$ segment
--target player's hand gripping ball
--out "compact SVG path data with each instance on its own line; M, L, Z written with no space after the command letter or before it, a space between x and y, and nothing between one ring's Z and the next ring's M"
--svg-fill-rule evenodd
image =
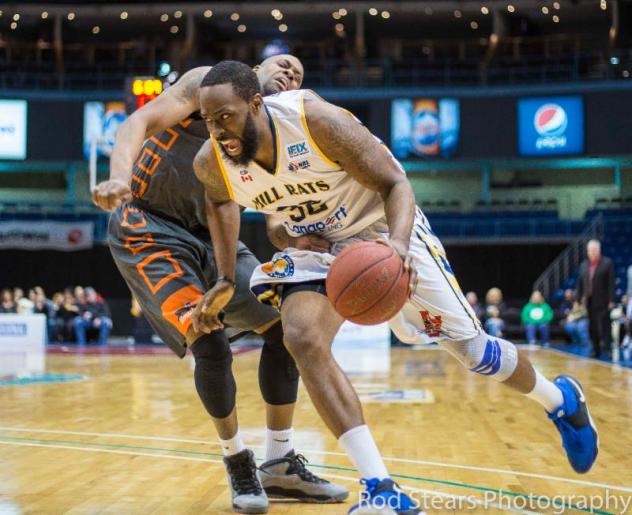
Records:
M396 251L387 244L372 241L355 243L347 247L334 259L327 276L326 285L328 298L338 313L347 320L362 325L374 325L390 320L401 310L409 296L409 274L404 268L404 261Z

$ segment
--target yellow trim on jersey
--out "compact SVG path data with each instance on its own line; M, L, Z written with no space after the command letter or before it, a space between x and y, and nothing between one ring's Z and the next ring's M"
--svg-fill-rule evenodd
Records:
M277 176L280 169L280 165L282 158L281 149L281 145L279 133L278 125L272 113L269 113L270 118L274 127L275 132L276 152L276 158L274 174L272 175Z
M223 161L222 155L220 150L218 146L219 145L213 137L210 138L215 156L218 162L220 170L226 186L229 195L231 200L234 200L234 193L226 170Z
M305 112L304 103L305 93L308 91L303 91L301 94L301 100L300 104L301 114L301 121L305 132L307 136L311 146L313 147L323 160L327 162L331 166L340 169L340 164L330 159L315 142L311 134L307 124ZM318 98L318 95L314 93Z

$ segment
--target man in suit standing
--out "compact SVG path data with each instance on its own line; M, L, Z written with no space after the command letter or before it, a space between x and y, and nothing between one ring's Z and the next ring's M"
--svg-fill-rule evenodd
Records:
M605 354L609 353L611 338L611 334L609 313L615 304L614 269L611 259L601 255L601 243L597 240L590 240L587 245L587 259L583 261L580 267L577 291L577 296L587 309L589 317L589 329L593 347L592 357L599 357L602 351L601 342L603 343Z

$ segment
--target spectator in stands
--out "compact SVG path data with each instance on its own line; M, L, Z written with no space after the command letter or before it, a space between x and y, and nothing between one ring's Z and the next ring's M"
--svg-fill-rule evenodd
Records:
M13 299L13 295L10 289L4 288L0 294L0 313L16 313L17 311L16 306Z
M611 327L611 331L614 344L617 348L623 347L623 342L629 343L629 339L626 340L627 333L626 314L626 310L628 303L628 299L627 294L624 294L621 299L620 303L616 304L614 308L610 311Z
M133 318L132 331L132 336L134 343L149 343L153 341L154 332L152 328L143 313L140 305L136 297L132 295L131 302L131 313Z
M502 318L500 318L500 312L497 306L493 305L489 305L487 311L487 318L484 323L484 327L487 333L491 336L498 337L502 337L504 329L505 324Z
M64 326L63 320L60 316L60 311L64 302L64 295L60 291L53 294L50 304L48 324L49 334L48 333L49 342L57 342L62 340L62 334Z
M473 291L471 291L466 293L466 298L470 306L479 320L483 320L485 314L483 309L478 300L477 294Z
M485 309L486 315L487 317L491 316L490 313L490 307L493 306L497 308L499 312L499 317L502 318L506 307L503 301L503 295L501 289L494 287L489 289L485 297L486 304Z
M568 288L565 292L565 298L560 306L561 322L564 330L573 344L583 347L587 347L590 343L588 325L588 316L586 308L575 299L575 291Z
M112 322L109 309L105 302L99 302L96 291L88 286L85 290L85 304L79 304L82 313L74 319L74 327L78 345L84 345L87 341L87 331L94 329L98 332L98 345L105 345L107 342L107 338L112 327Z
M529 344L534 344L538 342L537 334L539 333L541 343L545 346L549 346L550 324L553 319L553 311L549 304L546 303L542 293L536 290L531 294L530 301L523 308L521 312L521 320L525 328L526 335L526 339Z
M601 255L601 243L597 240L590 240L587 245L587 259L583 261L580 267L577 289L577 297L588 311L590 335L593 347L592 356L599 357L603 351L608 355L611 342L611 333L609 311L615 306L614 267L612 261L608 258Z
M33 313L34 303L29 299L24 297L24 293L22 288L16 287L13 293L13 299L16 305L16 309L18 314L28 314Z
M63 292L63 301L57 311L57 327L58 337L61 337L62 341L71 341L73 338L74 319L81 313L74 297L72 289L68 288Z
M74 291L74 295L75 301L77 305L81 306L86 304L86 296L84 288L81 286L75 286Z

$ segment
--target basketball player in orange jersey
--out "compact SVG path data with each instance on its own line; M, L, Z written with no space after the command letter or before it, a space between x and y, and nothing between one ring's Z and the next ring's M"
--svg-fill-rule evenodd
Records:
M200 107L212 138L196 157L195 172L204 184L211 214L210 226L219 273L231 279L235 272L235 251L239 229L239 205L254 208L266 214L270 239L282 252L254 272L250 287L260 300L280 305L286 345L296 362L316 409L363 475L366 491L363 501L349 510L356 515L377 512L388 506L392 514L418 513L410 498L398 491L388 474L363 418L361 405L350 383L331 355L331 342L343 321L324 294L324 280L334 256L345 246L358 240L382 240L396 250L411 273L411 297L394 322L396 331L405 337L435 341L470 370L496 380L539 402L560 431L569 462L578 473L588 472L597 457L598 439L580 384L570 376L559 376L553 383L541 375L511 342L487 335L472 312L457 283L442 246L415 202L413 190L403 170L387 148L351 115L308 91L288 91L262 99L256 75L244 64L227 60L216 65L203 79L200 88ZM222 327L217 315L232 297L234 287L229 280L216 283L195 310L193 324L206 332ZM296 237L309 233L330 244L326 253L295 249Z
M225 321L236 328L259 332L264 340L259 369L259 383L266 405L267 422L266 443L266 462L260 466L259 481L253 453L245 447L238 429L235 401L235 383L231 369L232 355L223 329L206 335L191 327L192 311L204 292L217 281L207 223L204 191L192 170L193 158L208 137L205 125L199 116L199 83L211 67L200 67L185 73L176 84L135 113L120 127L110 162L110 179L99 184L93 193L93 201L105 210L113 210L108 229L108 240L115 262L154 329L168 346L181 358L190 347L196 363L194 375L196 389L217 430L225 457L234 509L246 513L265 513L269 507L266 493L313 502L343 501L349 493L346 489L315 477L305 466L304 459L294 452L292 422L298 386L298 371L284 346L278 311L257 302L249 290L249 278L259 262L241 242L237 251L237 274L232 276L237 292L225 311ZM304 72L300 61L292 56L280 55L265 60L256 70L267 93L299 88Z

